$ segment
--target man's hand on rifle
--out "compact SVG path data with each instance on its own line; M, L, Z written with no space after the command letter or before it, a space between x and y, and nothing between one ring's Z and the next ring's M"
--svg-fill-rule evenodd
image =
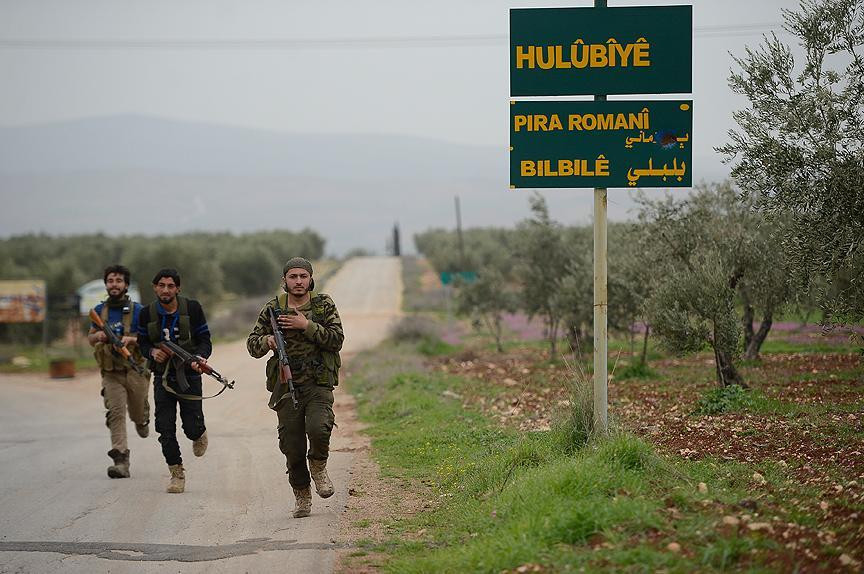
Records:
M163 363L167 361L170 356L168 353L159 348L153 348L151 351L151 357L158 363Z
M108 338L105 332L101 330L99 330L92 333L93 338L95 342L104 343L108 342Z
M196 360L189 363L189 366L195 371L200 374L203 372L201 366L207 364L206 358L200 357L196 357Z
M124 336L121 338L121 342L127 347L137 345L137 337L133 336Z
M276 340L274 335L268 335L266 338L267 346L268 344L269 349L273 350L277 350L277 345Z

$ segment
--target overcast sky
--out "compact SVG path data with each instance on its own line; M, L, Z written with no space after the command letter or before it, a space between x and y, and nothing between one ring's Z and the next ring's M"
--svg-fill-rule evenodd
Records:
M135 2L112 0L0 0L0 126L24 125L115 114L139 114L289 132L405 134L474 145L507 147L509 107L508 9L512 7L591 6L592 2L511 2L495 0L440 0L436 2L369 0L365 2L305 1L161 1ZM796 8L795 0L695 0L694 5L693 95L694 103L694 158L711 158L696 164L694 182L704 175L712 179L725 170L711 148L724 142L733 110L745 104L727 88L726 79L733 64L729 52L742 55L745 45L757 45L762 35L776 30L787 43L794 39L780 30L781 8ZM682 2L609 0L609 6L678 4Z

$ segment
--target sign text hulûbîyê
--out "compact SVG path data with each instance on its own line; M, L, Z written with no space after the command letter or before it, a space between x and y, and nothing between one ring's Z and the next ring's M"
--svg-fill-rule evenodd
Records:
M585 44L580 38L568 46L562 45L515 45L515 64L517 69L569 69L629 67L647 67L651 65L650 56L650 43L644 38L640 37L635 43L619 44L613 37L604 44Z

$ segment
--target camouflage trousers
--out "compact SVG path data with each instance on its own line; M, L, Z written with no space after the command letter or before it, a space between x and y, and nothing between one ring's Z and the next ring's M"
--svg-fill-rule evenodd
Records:
M299 405L295 410L291 400L283 400L277 413L279 422L278 429L279 445L281 452L285 455L289 478L289 482L294 489L301 489L307 487L311 481L306 459L319 460L328 460L330 438L335 419L332 407L334 399L332 387L310 383L295 386Z
M126 418L127 409L130 420L137 424L144 424L149 421L150 409L148 398L149 392L149 381L130 369L102 371L102 388L101 392L106 410L106 424L110 431L112 448L122 452L128 449L127 440Z

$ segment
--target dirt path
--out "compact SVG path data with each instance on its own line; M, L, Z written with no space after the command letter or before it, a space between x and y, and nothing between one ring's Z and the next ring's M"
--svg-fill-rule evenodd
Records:
M237 379L236 389L204 403L210 446L205 458L192 457L190 441L180 438L187 474L187 492L180 496L163 493L168 475L155 435L140 440L129 424L132 479L108 480L105 469L111 461L105 454L110 447L100 398L98 373L86 374L70 381L54 381L38 376L0 375L0 572L321 572L330 572L334 565L340 516L347 503L350 473L356 452L366 444L357 436L350 397L337 391L337 428L333 437L329 469L337 490L333 498L313 501L313 516L299 521L290 517L293 500L284 470L284 460L276 444L276 415L267 408L263 377L264 361L248 358L243 341L216 346L212 360L221 372ZM345 358L382 340L400 313L402 287L398 258L359 258L350 261L328 281L327 290L340 308L346 332Z

